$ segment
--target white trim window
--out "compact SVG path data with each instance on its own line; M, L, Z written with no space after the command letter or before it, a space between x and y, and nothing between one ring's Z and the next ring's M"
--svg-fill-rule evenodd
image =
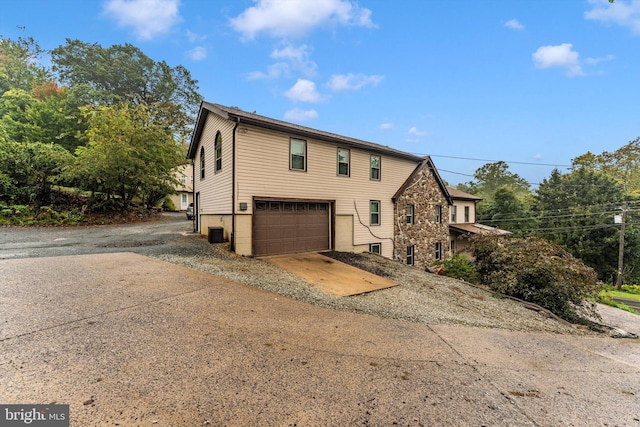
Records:
M407 246L406 257L406 264L409 265L414 265L415 261L414 254L415 256L415 246L413 245L409 245L411 246Z
M413 204L409 204L405 206L406 218L406 223L409 224L414 224L414 206Z
M369 252L379 254L383 253L382 252L381 247L381 243L371 243L369 246Z
M437 260L441 260L443 259L442 242L436 242L435 245L435 259Z
M453 205L452 207L451 205L451 221L452 223L456 223L457 219L457 206Z
M442 206L440 205L436 205L435 208L435 222L437 223L441 223L442 221Z

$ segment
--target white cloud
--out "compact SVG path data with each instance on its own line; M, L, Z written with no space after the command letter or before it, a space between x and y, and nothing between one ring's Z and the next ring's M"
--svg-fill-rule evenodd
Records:
M379 75L350 74L333 75L330 80L326 85L330 90L338 92L336 91L358 90L367 85L371 85L376 86L383 80L383 76Z
M198 61L205 59L207 56L207 49L202 46L198 46L186 52L187 57L191 59L191 60Z
M516 19L510 19L509 21L505 22L504 26L511 29L518 30L523 30L526 28Z
M427 135L427 132L423 131L419 131L415 126L413 127L411 127L408 132L409 135L419 136L423 136Z
M393 124L389 123L383 123L378 127L382 130L388 130L393 128Z
M287 91L283 94L288 98L294 101L315 103L320 102L323 100L322 96L317 92L316 88L315 83L309 80L302 79L298 79L294 86Z
M193 43L206 40L208 36L204 35L200 35L189 30L187 30L186 33L189 42Z
M132 27L137 37L143 40L150 40L156 36L169 32L174 25L181 21L178 9L179 5L179 0L107 0L102 7L105 14L115 19L119 26L124 27Z
M552 46L543 46L537 49L532 55L533 60L536 67L541 69L550 68L560 68L565 70L567 75L571 77L575 76L584 75L579 59L579 53L572 50L572 44L568 43L563 43L563 44Z
M302 45L297 47L290 44L284 44L282 48L276 48L271 53L271 58L276 59L285 60L286 62L279 61L269 66L266 72L259 71L255 71L248 74L248 80L265 79L276 79L282 77L291 77L293 70L307 77L314 77L316 73L317 64L309 59L310 51L310 47L306 45Z
M607 62L612 60L616 58L615 57L614 55L609 54L605 57L597 58L587 58L583 61L587 64L592 65L597 65L603 62Z
M302 122L310 120L317 119L318 115L317 111L313 110L305 110L300 109L296 108L291 110L290 110L285 113L285 119L288 120L298 122Z
M610 3L606 0L588 0L594 8L584 13L585 19L598 21L604 24L612 24L621 26L630 29L632 33L640 35L640 0L633 0L629 3L622 0L617 0L613 3Z
M349 26L376 27L370 17L371 13L369 9L359 7L356 3L349 0L315 0L311 1L289 0L254 0L255 5L246 9L237 17L230 19L231 27L238 32L245 38L250 39L263 32L271 36L287 38L303 36L318 27L340 25Z
M543 157L542 156L540 153L538 153L534 155L534 159L537 160L542 160Z
M297 47L287 43L282 49L276 49L271 53L271 57L275 59L283 59L289 62L292 69L299 72L305 76L310 77L314 76L317 68L317 64L309 59L310 51L310 47L305 44Z
M290 68L288 64L284 63L276 63L269 66L266 73L259 71L252 72L247 75L248 80L269 79L276 79L290 74Z

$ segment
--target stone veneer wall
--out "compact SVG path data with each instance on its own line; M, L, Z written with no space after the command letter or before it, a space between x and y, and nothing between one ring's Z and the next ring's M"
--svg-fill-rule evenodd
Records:
M436 241L441 243L444 258L450 253L449 240L449 229L450 207L446 198L436 180L432 172L428 167L424 167L396 201L396 207L395 211L396 219L394 227L395 241L394 258L406 264L406 252L408 246L414 245L414 265L423 269L433 264L435 260ZM406 205L414 205L414 224L406 224ZM442 206L441 223L436 223L436 205Z

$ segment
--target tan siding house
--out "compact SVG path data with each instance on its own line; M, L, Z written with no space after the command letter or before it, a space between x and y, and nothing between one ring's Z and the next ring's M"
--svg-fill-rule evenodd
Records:
M369 251L407 262L405 247L398 248L396 221L398 191L412 179L424 180L423 188L429 188L429 197L436 197L433 203L442 205L446 213L451 202L447 191L430 160L384 146L313 129L219 105L203 102L192 137L188 156L194 163L194 188L197 231L207 235L209 227L223 227L225 239L231 241L232 248L237 254L258 256L316 250ZM430 258L417 256L415 265L425 266ZM422 169L426 172L418 177L415 172ZM425 222L426 230L436 230ZM442 223L448 226L448 215ZM425 169L425 162L432 166Z
M452 254L457 254L472 258L471 247L469 241L469 237L478 234L491 234L501 236L511 235L511 232L477 223L476 220L476 203L483 199L477 196L449 187L447 189L453 201L450 211L449 238L450 244L450 250Z
M176 187L176 194L171 195L170 197L175 206L178 211L186 211L189 204L193 202L193 193L192 189L193 175L192 165L188 164L180 167L175 172L175 176L179 183Z

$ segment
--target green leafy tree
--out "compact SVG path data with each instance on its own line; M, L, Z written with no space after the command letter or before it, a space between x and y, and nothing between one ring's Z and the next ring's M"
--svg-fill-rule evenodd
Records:
M537 217L538 227L536 234L564 247L571 253L593 268L594 268L601 280L609 280L615 275L618 253L619 228L614 225L613 217L617 214L624 198L622 188L613 180L602 172L585 168L579 168L563 176L558 170L554 170L549 178L542 181L535 196L532 209Z
M39 143L10 141L6 140L0 140L0 185L3 189L0 198L5 202L12 204L31 204L37 207L51 204L52 185L61 183L63 169L71 163L72 155L60 145Z
M81 188L94 192L94 203L98 193L106 195L108 201L118 208L125 210L129 208L134 197L139 197L149 207L169 193L176 183L172 170L184 161L184 147L178 144L160 123L154 121L148 106L121 103L111 106L105 106L85 109L89 124L87 133L88 145L77 148L75 161L68 174Z
M640 137L623 146L613 152L603 152L602 154L596 155L589 152L576 158L572 162L573 170L583 168L600 171L615 181L623 189L625 196L640 196Z
M34 86L51 80L51 75L48 69L40 65L39 58L44 52L33 38L24 38L20 37L16 40L0 37L0 95L10 89L20 89L29 93Z
M66 45L58 47L52 51L53 70L57 72L61 81L70 87L83 87L85 96L90 97L93 103L99 105L112 105L125 102L150 106L149 113L168 126L170 130L184 139L189 133L202 97L198 93L197 81L192 79L188 70L181 66L171 67L164 61L157 62L148 57L139 49L131 44L117 45L105 48L96 43L92 44L76 40L67 39Z
M471 238L477 271L483 284L498 292L540 305L562 318L572 322L579 322L584 316L597 317L594 304L590 301L597 296L602 287L595 272L560 246L539 238L497 238L493 236L478 236Z
M483 212L482 217L479 217L479 222L513 232L517 236L527 235L535 226L535 220L531 215L526 203L519 199L511 189L506 187L499 187L494 194L493 199Z
M507 163L502 161L491 163L487 163L475 171L474 176L474 180L463 185L468 190L462 190L462 186L458 186L462 191L466 191L483 199L476 205L476 210L478 218L487 218L492 215L488 212L492 205L496 191L501 188L506 188L510 190L520 199L524 200L530 195L530 191L528 182L518 175L509 171L509 167Z
M476 170L474 174L474 180L468 183L468 187L472 194L484 197L492 197L499 187L506 187L512 190L515 194L520 195L525 194L529 192L529 185L527 181L518 175L509 171L508 163L502 161L492 163L488 163Z

